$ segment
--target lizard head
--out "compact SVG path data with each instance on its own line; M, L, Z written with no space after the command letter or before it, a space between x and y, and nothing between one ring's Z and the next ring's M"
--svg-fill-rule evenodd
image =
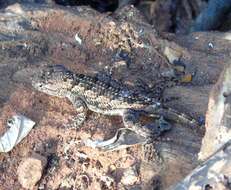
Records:
M32 86L39 91L43 92L50 95L61 97L65 97L68 93L72 87L73 82L74 78L73 73L65 68L64 66L60 65L50 65L52 66L48 66L40 68L38 72L32 79Z

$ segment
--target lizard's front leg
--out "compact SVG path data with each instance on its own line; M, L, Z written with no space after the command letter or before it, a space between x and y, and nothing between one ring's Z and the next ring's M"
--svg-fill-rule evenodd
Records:
M69 99L75 108L78 113L77 114L73 119L73 124L71 125L75 128L77 128L81 126L85 120L87 115L87 108L88 110L86 103L81 98L77 97L69 97Z

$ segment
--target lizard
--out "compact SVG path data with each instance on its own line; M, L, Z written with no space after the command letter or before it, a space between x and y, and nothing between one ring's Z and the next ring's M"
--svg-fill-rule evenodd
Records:
M105 82L96 77L90 76L80 73L74 73L62 65L48 65L40 68L36 75L32 77L32 86L37 90L52 96L55 96L68 99L76 109L78 113L76 116L75 125L78 126L82 125L86 118L88 109L94 112L106 115L112 115L121 116L125 127L146 138L156 136L160 136L163 132L171 129L171 124L164 119L169 116L178 120L186 121L189 124L194 126L197 125L197 121L191 118L186 115L169 108L165 108L161 103L141 93L137 93L135 90L127 88L125 85L112 85L116 80L112 79L112 82ZM160 118L159 121L151 124L142 125L139 120L139 116L143 114L152 117Z

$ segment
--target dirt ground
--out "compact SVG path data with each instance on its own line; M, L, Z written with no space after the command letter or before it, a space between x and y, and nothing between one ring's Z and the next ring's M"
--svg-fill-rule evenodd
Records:
M176 97L178 98L167 103L168 106L184 113L198 120L204 117L207 109L208 97L211 88L217 80L225 64L229 59L231 47L229 33L220 32L196 33L185 35L177 35L164 32L157 33L137 9L131 6L118 10L112 14L102 14L88 7L68 7L32 4L28 5L14 4L0 11L0 110L0 134L6 132L6 120L16 113L22 114L35 121L36 125L25 139L10 152L0 154L0 189L7 190L17 190L22 188L18 180L17 169L22 159L29 156L35 152L47 158L48 163L40 180L33 189L165 189L174 184L188 174L196 165L196 155L199 150L203 132L191 129L178 123L172 123L174 129L163 135L173 141L156 141L156 148L164 159L163 163L150 162L143 159L144 151L143 147L139 145L112 152L104 152L84 146L82 142L88 138L97 139L107 139L113 136L118 128L123 127L122 118L105 116L95 113L89 112L86 120L81 128L75 129L69 127L76 112L69 100L52 97L36 91L32 88L30 78L36 72L36 68L42 65L53 64L61 64L76 72L92 75L112 73L112 77L131 87L136 87L138 79L142 79L149 87L163 80L167 80L162 76L171 74L173 68L164 52L168 48L173 49L180 54L180 61L185 65L184 76L191 75L192 79L181 84L167 89L160 95L153 92L153 96ZM131 168L135 168L137 179L130 185L124 183L124 175ZM75 39L81 38L81 42Z

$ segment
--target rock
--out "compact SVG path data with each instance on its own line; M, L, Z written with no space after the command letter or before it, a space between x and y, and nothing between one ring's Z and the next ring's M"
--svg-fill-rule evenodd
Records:
M231 66L227 66L221 74L219 79L217 83L213 88L210 94L208 109L206 116L206 132L202 142L201 151L200 149L199 158L200 160L204 160L210 156L214 153L220 148L229 140L231 139L230 125L231 119L230 121L231 105L231 95L230 97L231 89L231 74L230 76L231 70Z
M121 182L123 184L127 186L131 186L134 185L137 181L138 183L139 177L138 173L135 167L129 167L131 168L126 169L122 177Z
M18 178L19 181L22 186L27 189L32 189L35 185L40 179L42 175L42 173L47 161L46 158L38 154L35 154L30 157L25 158L20 164L17 170Z
M194 170L174 187L170 187L169 189L174 190L189 190L214 189L221 190L230 189L230 181L229 177L231 172L231 164L230 166L231 160L231 140L229 140L229 142L224 145L225 146L221 148L207 160L194 169Z
M231 99L231 68L230 64L227 64L218 81L214 86L210 94L208 109L206 116L206 131L205 135L202 140L202 144L201 149L199 153L199 159L203 162L196 168L183 180L179 183L172 189L176 190L193 189L193 190L200 189L229 189L230 184L228 176L229 178L231 171L230 163L231 161L231 134L230 129Z

